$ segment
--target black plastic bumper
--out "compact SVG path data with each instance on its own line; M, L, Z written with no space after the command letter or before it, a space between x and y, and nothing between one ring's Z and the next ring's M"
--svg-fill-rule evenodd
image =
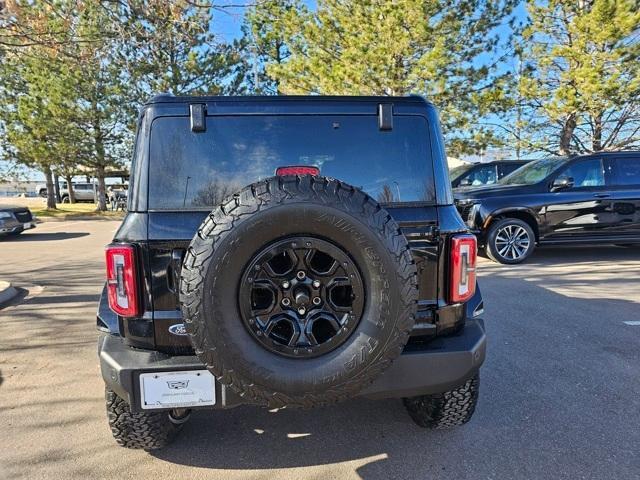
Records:
M407 348L399 358L371 385L361 392L361 396L372 398L396 398L443 392L462 384L476 373L485 359L486 345L486 337L483 321L479 319L467 321L464 329L457 335L437 338L420 348ZM101 334L99 342L99 353L102 375L107 386L128 402L133 411L141 411L140 404L139 377L141 373L154 372L203 369L203 365L196 356L172 356L154 351L134 349L123 344L121 337L108 334ZM247 402L225 386L216 382L216 406L207 408L229 408Z
M0 226L0 236L15 233L23 232L23 231L35 228L36 226L34 221L28 222L28 226L25 227L26 224L16 221L12 221L10 222L3 222Z

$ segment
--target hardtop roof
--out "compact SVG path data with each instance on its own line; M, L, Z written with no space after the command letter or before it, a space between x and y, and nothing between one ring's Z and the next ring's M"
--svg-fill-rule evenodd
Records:
M284 95L262 96L180 96L169 94L159 94L150 98L145 104L146 105L161 103L182 103L205 102L236 102L275 103L298 102L302 101L307 102L328 102L332 103L337 102L355 102L378 103L416 103L434 105L421 96L417 95L399 96L343 96L303 95Z

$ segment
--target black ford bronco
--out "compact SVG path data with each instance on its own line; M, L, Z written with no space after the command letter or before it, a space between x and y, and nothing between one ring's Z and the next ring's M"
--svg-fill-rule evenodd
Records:
M454 207L442 137L435 107L419 97L176 97L162 94L149 101L140 112L126 217L106 252L107 280L98 311L99 355L111 431L121 446L154 450L170 442L194 409L221 409L247 404L275 407L315 407L359 396L374 398L402 398L411 418L422 427L442 428L464 424L472 416L478 397L478 371L484 359L486 339L481 314L484 306L475 281L476 242Z

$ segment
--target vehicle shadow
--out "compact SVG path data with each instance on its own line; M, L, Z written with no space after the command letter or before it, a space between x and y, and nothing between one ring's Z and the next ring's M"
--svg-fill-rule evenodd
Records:
M20 235L14 236L8 236L1 239L0 241L22 242L45 241L63 240L84 237L89 235L89 232L54 232L48 233L26 232Z
M153 456L169 462L204 468L235 470L261 470L285 468L318 467L344 462L354 462L354 469L365 465L371 471L375 462L385 463L390 457L398 454L394 447L406 448L407 443L449 443L461 438L462 432L427 431L414 425L405 410L400 400L379 400L355 399L332 407L323 407L310 410L296 409L284 409L273 411L258 407L244 406L224 411L194 412L177 442L162 450L150 452ZM425 452L422 459L428 462L430 454ZM374 478L389 478L388 471L384 474ZM317 478L331 477L321 475Z
M424 430L412 423L399 400L355 399L335 406L309 410L286 409L274 411L249 406L223 411L195 411L178 440L167 448L149 453L155 458L177 464L233 473L308 467L304 475L314 478L339 478L357 475L364 479L413 478L567 478L582 475L624 477L633 469L633 459L612 465L606 461L616 450L630 451L640 440L640 431L619 412L640 407L640 378L636 373L640 363L640 341L626 321L638 319L640 298L580 298L561 294L530 281L526 274L513 275L514 270L497 268L495 273L481 270L489 343L487 361L482 371L480 400L475 416L468 425L448 430ZM590 283L592 291L598 291L599 281L596 276Z
M560 264L566 264L596 262L613 262L631 260L638 260L640 257L640 245L637 246L625 247L610 245L594 246L548 246L537 249L525 264L537 265Z
M547 247L539 249L525 263L514 265L503 265L489 261L480 261L478 269L480 274L487 274L479 281L484 293L486 288L485 284L497 275L515 280L525 280L567 296L586 299L599 298L617 298L622 290L628 290L627 298L632 300L637 289L636 281L640 254L640 248L608 246L586 247L564 246L562 247Z
M490 260L486 255L482 255L485 265L494 265L509 269L516 269L531 266L538 266L601 262L634 261L640 259L640 245L636 246L626 247L611 245L592 246L569 245L565 246L546 246L537 248L529 258L524 263L513 265L504 265L498 264Z

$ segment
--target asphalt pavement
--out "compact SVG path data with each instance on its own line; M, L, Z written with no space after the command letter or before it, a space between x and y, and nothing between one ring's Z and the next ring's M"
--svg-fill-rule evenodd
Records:
M282 410L273 412L256 407L241 407L228 411L196 412L174 445L155 453L125 450L115 444L108 429L104 410L103 389L96 354L95 310L103 279L103 246L109 242L118 224L113 221L50 222L13 239L0 240L0 277L21 289L13 304L0 310L0 478L19 479L117 478L154 479L329 479L498 479L551 478L640 479L640 247L552 248L538 250L527 264L513 267L482 261L479 270L489 342L488 359L481 372L481 396L476 414L467 426L447 431L424 431L413 424L398 400L375 401L356 399L337 406L311 410Z

